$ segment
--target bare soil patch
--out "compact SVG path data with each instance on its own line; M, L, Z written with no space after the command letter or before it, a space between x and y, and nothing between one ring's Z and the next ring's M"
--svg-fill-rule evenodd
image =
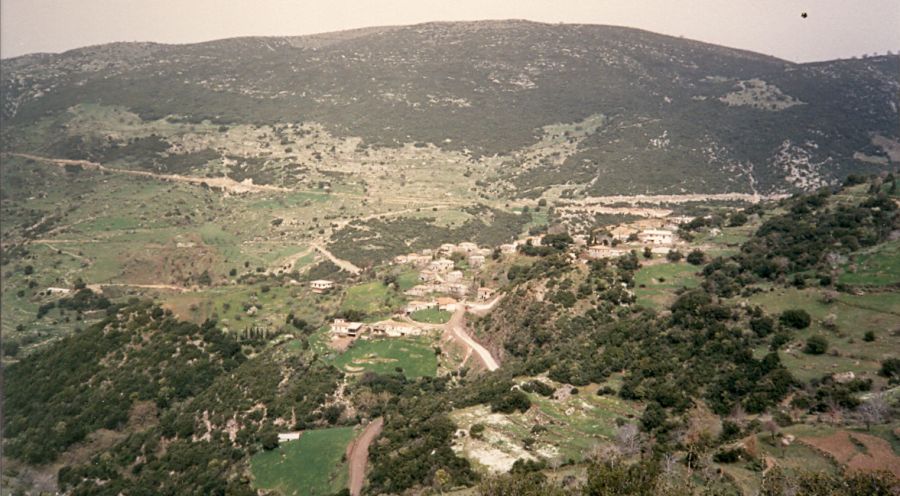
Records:
M881 438L867 434L841 430L825 437L801 438L800 441L823 452L838 463L847 466L850 470L871 471L883 470L892 472L896 476L900 477L900 458L893 451L889 442Z

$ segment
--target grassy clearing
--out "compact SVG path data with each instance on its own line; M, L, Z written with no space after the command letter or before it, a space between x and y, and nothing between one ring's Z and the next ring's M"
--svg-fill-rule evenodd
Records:
M341 305L341 310L354 310L363 312L374 318L389 315L392 311L401 307L405 304L405 298L384 284L380 281L374 281L369 283L354 286L348 289Z
M900 284L900 241L892 241L878 245L872 249L856 254L853 258L853 262L846 265L838 280L839 282L852 285L865 285L874 286Z
M414 320L419 322L435 324L443 324L448 322L452 315L450 312L433 308L428 309L419 310L410 314L410 317Z
M792 307L807 310L814 320L808 329L793 332L792 341L787 351L780 353L783 362L799 379L807 380L835 372L852 371L863 376L874 377L883 359L896 355L896 338L892 336L892 331L900 328L900 315L891 312L900 307L900 293L887 293L864 295L840 295L836 301L830 304L823 303L823 290L815 288L811 289L778 288L774 291L757 294L748 299L751 304L762 305L772 316ZM823 355L807 355L800 350L804 341L812 335L821 335L829 341L831 351ZM830 315L834 315L838 330L829 330L822 323ZM876 340L872 342L864 342L863 337L867 331L875 332Z
M570 460L582 460L596 446L611 442L617 429L616 418L636 418L641 413L633 403L624 401L614 396L597 396L598 385L591 385L580 389L579 394L560 400L548 398L535 394L528 394L533 406L527 413L501 414L492 412L484 405L453 411L451 417L461 429L469 430L474 425L480 423L486 427L481 439L465 438L460 441L463 445L463 453L478 464L500 468L520 457L536 456L563 461ZM523 449L529 437L534 440L531 451Z
M435 376L437 371L437 357L429 339L421 337L414 338L393 338L369 340L358 340L344 353L334 358L333 363L336 367L347 372L356 373L367 371L382 374L393 374L399 367L407 377Z
M275 450L258 453L251 458L251 470L254 488L273 490L285 496L306 496L327 495L335 493L346 487L348 474L346 462L341 460L347 446L354 437L354 429L349 427L305 431L299 440L281 443Z
M642 267L635 274L635 281L636 285L635 292L639 304L658 309L667 308L675 299L675 291L683 287L692 288L699 286L700 279L696 274L698 267L685 263L664 263L655 265Z

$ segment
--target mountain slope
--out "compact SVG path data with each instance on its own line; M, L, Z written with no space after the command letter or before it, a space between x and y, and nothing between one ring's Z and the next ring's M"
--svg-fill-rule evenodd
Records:
M891 56L800 65L758 54L626 28L588 25L551 25L520 21L489 21L378 28L295 38L239 38L189 45L121 43L78 49L58 55L34 55L3 61L3 118L18 130L81 102L125 106L147 121L173 115L190 122L251 123L317 122L337 136L362 138L365 147L395 147L410 143L432 143L445 150L469 152L473 158L497 155L505 158L498 167L512 195L535 196L554 184L584 185L583 193L769 192L816 187L855 171L873 172L897 165L871 139L883 135L896 143L900 58ZM5 133L4 148L21 148L14 131Z

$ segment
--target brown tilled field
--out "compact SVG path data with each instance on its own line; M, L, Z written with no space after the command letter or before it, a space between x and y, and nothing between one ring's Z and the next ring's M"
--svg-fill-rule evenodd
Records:
M889 471L900 478L900 458L893 451L890 444L884 439L867 434L841 430L825 437L803 437L800 441L826 453L836 461L852 470L872 471L879 470Z

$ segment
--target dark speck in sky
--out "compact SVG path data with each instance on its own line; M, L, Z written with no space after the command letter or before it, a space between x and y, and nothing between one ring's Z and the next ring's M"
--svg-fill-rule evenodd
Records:
M801 17L805 19L806 17L807 19L808 14L805 12L804 11L801 15Z

